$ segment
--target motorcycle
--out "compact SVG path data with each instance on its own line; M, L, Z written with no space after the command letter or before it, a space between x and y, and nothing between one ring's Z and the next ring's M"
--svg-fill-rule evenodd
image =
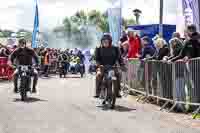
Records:
M81 63L80 66L79 70L80 69L81 78L83 78L85 71L85 67L83 63Z
M59 62L59 74L61 79L64 74L64 79L66 76L66 72L67 74L65 66L65 62Z
M117 82L116 72L115 71L117 67L113 66L114 67L110 66L103 66L105 67L101 67L101 69L103 73L103 79L100 85L100 91L101 89L99 99L104 101L102 103L103 106L108 105L108 106L110 109L114 109L115 107L116 100L117 96L117 92L116 88Z
M24 101L27 99L27 92L30 91L29 87L30 89L31 80L31 76L33 69L31 66L21 65L21 67L20 65L18 69L19 71L19 78L20 82L19 89L21 97L21 100Z

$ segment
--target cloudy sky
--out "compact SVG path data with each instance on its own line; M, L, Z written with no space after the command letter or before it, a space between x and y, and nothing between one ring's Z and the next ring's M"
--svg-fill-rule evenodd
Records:
M95 9L99 10L103 12L110 6L109 0L37 0L39 1L40 29L47 29L52 28L59 24L61 24L64 17L72 15L76 11L81 9L88 10ZM0 0L1 3L0 8L0 28L5 29L5 28L9 29L13 29L15 30L21 28L32 30L33 25L34 13L34 0ZM159 9L159 0L123 0L123 17L133 17L132 10L139 7L143 12L141 19L141 23L143 24L158 23ZM177 8L175 0L165 0L164 17L164 23L174 24L176 21Z

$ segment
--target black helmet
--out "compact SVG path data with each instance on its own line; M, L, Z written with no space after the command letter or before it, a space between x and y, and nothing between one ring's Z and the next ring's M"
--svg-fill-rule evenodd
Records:
M104 40L109 40L110 42L110 46L112 43L112 35L111 37L110 33L104 33L103 37L102 35L101 44L103 41Z

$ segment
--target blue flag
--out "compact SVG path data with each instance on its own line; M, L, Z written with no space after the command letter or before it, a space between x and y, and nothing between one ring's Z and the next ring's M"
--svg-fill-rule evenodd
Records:
M197 26L198 30L200 29L199 24L200 26L200 15L199 11L200 13L199 4L200 4L199 0L183 0L183 8L185 19L185 23L186 25L191 24L195 24Z
M121 29L122 23L122 9L121 0L117 0L117 3L115 0L113 4L114 5L113 7L108 9L108 19L110 32L112 36L113 40L113 44L116 45L120 39L121 33L122 27Z
M32 48L37 48L37 42L36 44L37 39L37 35L39 31L39 16L38 7L37 0L36 1L35 15L34 21L34 25L32 37Z

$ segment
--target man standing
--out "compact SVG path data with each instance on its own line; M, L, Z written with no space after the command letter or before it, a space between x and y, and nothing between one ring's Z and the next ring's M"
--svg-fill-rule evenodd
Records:
M139 36L134 33L134 30L130 29L128 31L129 44L128 57L129 59L134 58L138 58L139 56L139 54L141 43Z
M176 61L180 59L182 59L186 62L190 59L192 59L200 57L200 35L197 31L197 29L195 25L189 25L186 30L186 31L188 38L185 42L184 46L182 50L179 55L170 60L171 61ZM199 103L200 101L200 86L199 82L200 74L199 75L200 70L199 68L194 61L190 63L189 68L186 70L191 72L188 72L193 74L192 79L189 80L192 80L194 82L194 86L191 89L192 100L191 102L195 103ZM196 61L199 62L199 60ZM189 70L193 70L191 71Z
M192 58L195 58L200 57L200 43L199 38L200 40L200 34L198 33L195 25L189 25L187 28L187 32L188 40L185 41L184 47L180 54L171 60L171 61L175 61L180 59L184 59L186 61Z

